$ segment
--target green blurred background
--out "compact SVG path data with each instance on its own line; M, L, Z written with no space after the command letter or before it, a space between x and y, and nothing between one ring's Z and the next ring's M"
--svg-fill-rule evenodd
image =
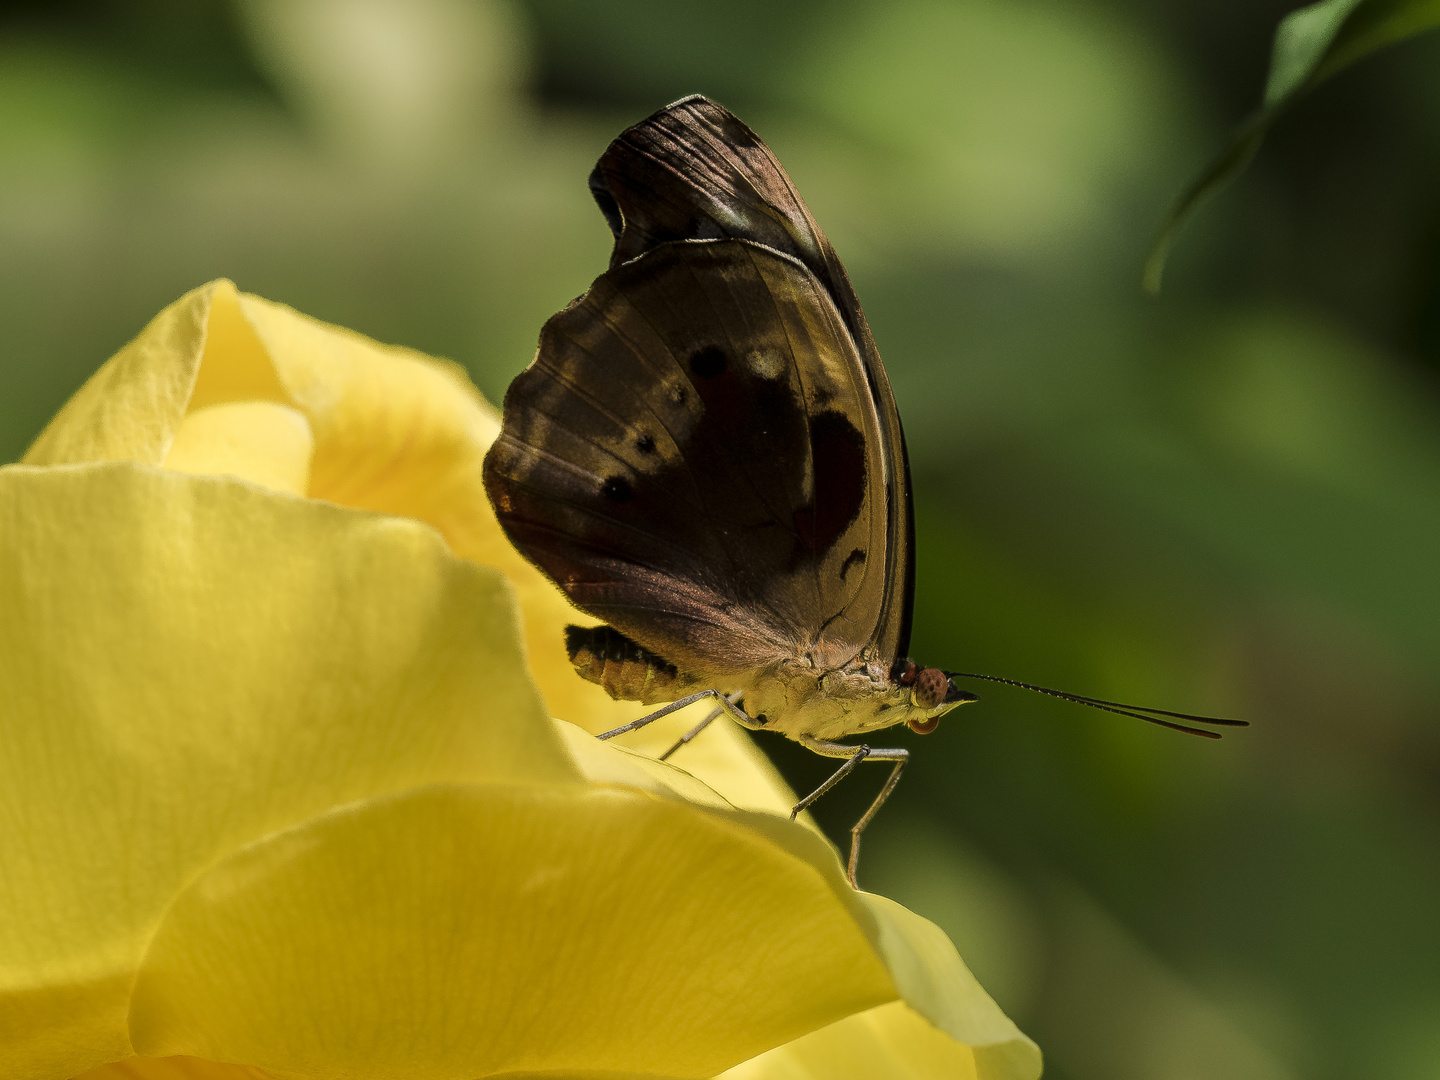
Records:
M1159 302L1137 288L1144 248L1167 203L1260 96L1273 28L1289 5L1273 0L893 0L883 3L638 0L38 0L0 5L0 454L15 459L72 389L168 302L213 276L379 338L461 360L493 400L531 357L539 325L604 269L610 237L586 190L587 171L612 135L670 99L699 90L732 107L772 144L848 265L885 356L911 439L919 536L916 657L1108 697L1255 720L1218 744L995 687L926 738L899 735L917 759L867 840L864 879L944 925L1000 1004L1046 1049L1049 1077L1095 1080L1440 1077L1440 114L1440 37L1420 38L1336 78L1280 124L1253 170L1202 215L1182 242ZM879 771L828 796L817 816L839 838L874 791ZM827 764L775 739L761 739L800 788L823 776Z

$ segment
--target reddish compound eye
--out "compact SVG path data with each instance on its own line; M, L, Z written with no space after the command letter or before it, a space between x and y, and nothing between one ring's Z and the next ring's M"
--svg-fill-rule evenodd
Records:
M928 710L938 707L945 699L949 685L949 677L938 668L923 668L915 675L912 693L912 700L917 707Z

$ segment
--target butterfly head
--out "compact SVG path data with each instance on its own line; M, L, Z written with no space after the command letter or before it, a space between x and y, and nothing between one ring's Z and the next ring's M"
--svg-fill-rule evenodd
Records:
M916 733L927 734L935 730L942 715L959 705L978 700L977 696L957 687L947 673L937 668L920 666L908 658L901 658L892 666L891 679L897 686L908 689L910 713L905 723Z

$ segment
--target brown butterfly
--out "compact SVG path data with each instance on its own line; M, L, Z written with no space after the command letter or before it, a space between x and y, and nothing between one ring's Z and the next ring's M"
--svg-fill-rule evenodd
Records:
M901 724L928 734L946 711L977 698L954 683L957 677L1004 682L1196 734L1217 735L1159 717L1213 724L1244 723L1127 706L998 678L921 667L907 657L914 589L913 520L905 439L889 382L857 297L836 254L769 148L731 113L699 95L676 102L622 133L603 154L588 182L616 240L608 271L542 329L537 356L505 395L502 431L483 465L486 488L509 539L582 609L608 625L567 628L567 649L578 672L619 699L674 704L600 737L614 737L709 695L718 707L671 752L723 711L748 728L779 732L844 765L794 809L797 814L865 759L894 763L883 790L853 830L848 872L854 884L861 833L898 782L908 751L840 743L839 739Z

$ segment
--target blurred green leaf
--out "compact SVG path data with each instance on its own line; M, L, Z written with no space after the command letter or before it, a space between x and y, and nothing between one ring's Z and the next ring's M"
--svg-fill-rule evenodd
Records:
M885 4L857 5L851 18L830 20L817 27L785 72L784 94L799 107L790 129L766 120L766 136L854 273L864 276L869 266L912 265L922 254L941 264L961 259L982 259L1052 275L1063 262L1122 247L1128 265L1135 257L1126 229L1133 214L1145 230L1164 204L1166 183L1190 125L1176 65L1157 47L1102 10L1061 3L1017 4L942 0L899 0Z
M1147 258L1143 278L1144 288L1153 295L1159 292L1165 264L1180 231L1202 204L1245 169L1258 151L1270 126L1297 98L1352 63L1380 49L1440 25L1440 0L1322 0L1286 15L1277 28L1262 107L1242 124L1229 143L1173 204L1154 239Z

